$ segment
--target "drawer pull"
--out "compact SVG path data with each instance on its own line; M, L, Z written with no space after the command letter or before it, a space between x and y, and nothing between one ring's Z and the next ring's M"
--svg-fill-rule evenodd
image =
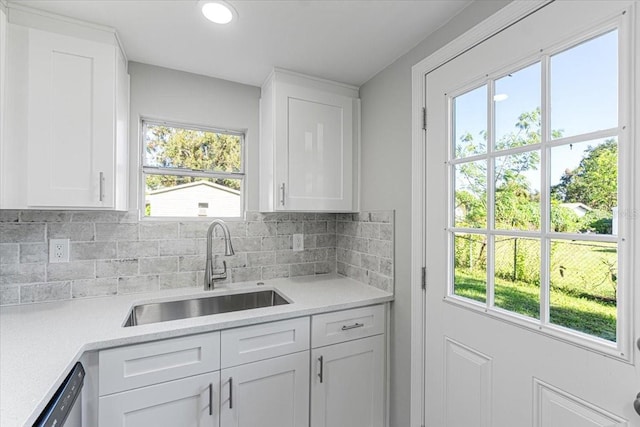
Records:
M208 389L209 387L209 415L212 416L213 414L213 387L212 383L210 383Z
M232 409L233 407L233 380L231 376L229 379L229 408Z
M355 324L347 326L347 325L342 326L341 330L344 331L345 331L362 327L364 327L364 324L362 323L358 323L356 322Z
M320 356L318 359L320 366L318 377L319 377L320 383L323 383L323 364L324 366L323 360L323 356Z

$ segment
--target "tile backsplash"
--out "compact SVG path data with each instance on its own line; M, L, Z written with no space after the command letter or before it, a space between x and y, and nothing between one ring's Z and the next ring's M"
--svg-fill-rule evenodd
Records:
M139 221L135 212L37 211L0 210L0 305L19 304L150 291L169 288L203 286L206 251L206 232L210 222L194 221ZM393 211L377 211L352 214L313 213L247 213L246 221L227 221L236 254L231 257L223 257L223 240L218 230L212 246L217 269L222 267L222 260L226 261L229 274L227 281L237 282L319 274L336 272L379 288L393 292ZM70 242L70 263L48 263L48 240L52 238L69 238ZM292 236L296 233L304 233L304 251L292 251Z

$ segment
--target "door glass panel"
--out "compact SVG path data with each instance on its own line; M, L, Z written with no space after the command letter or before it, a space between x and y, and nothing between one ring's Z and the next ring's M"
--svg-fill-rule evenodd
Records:
M461 158L486 153L487 123L487 84L474 90L458 96L453 99L453 148L454 158Z
M496 150L519 147L525 145L539 143L541 138L541 116L540 112L541 96L541 65L539 62L521 70L511 73L495 82L495 94L493 99L495 111L495 146Z
M454 234L454 294L474 300L482 302L486 302L486 291L487 243L486 236L477 234Z
M472 228L487 228L487 164L485 160L479 161L459 164L455 166L455 200L454 219L455 227Z
M495 187L495 228L506 230L538 230L540 226L540 150L525 152L496 158L494 171Z
M555 324L569 328L615 342L616 338L617 303L617 242L575 241L552 240L550 250L550 321Z
M494 245L495 251L494 261L495 281L495 306L526 316L539 319L540 315L540 240L509 236L496 236Z
M551 57L550 72L550 93L551 109L550 114L551 128L555 130L552 135L552 139L578 135L594 131L618 127L618 31L614 30L585 42Z
M551 200L551 222L553 230L559 232L582 232L602 234L617 234L617 216L613 214L617 212L618 198L618 152L617 137L599 140L559 146L551 149L551 171L550 188Z

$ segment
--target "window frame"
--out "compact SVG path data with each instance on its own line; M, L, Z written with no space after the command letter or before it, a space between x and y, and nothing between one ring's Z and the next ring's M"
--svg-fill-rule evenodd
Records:
M139 136L138 189L139 217L141 221L210 221L216 218L234 221L244 219L246 211L246 187L247 175L245 170L246 164L246 131L229 129L162 119L156 119L146 116L141 116L139 123ZM236 172L194 170L186 168L169 168L145 165L145 145L144 136L147 124L158 125L176 128L199 131L218 133L240 137L240 170ZM184 216L149 216L145 215L146 203L146 182L144 177L149 174L154 175L185 176L215 179L235 179L240 180L240 216L194 216L190 217Z
M631 284L633 252L631 244L634 231L626 219L634 218L636 202L633 192L633 148L630 131L632 114L631 107L632 98L629 94L632 88L631 37L626 19L618 17L589 30L577 34L549 48L540 51L495 72L475 78L455 91L445 94L447 106L447 198L447 250L448 254L446 302L519 326L629 362L633 355L632 313L633 297ZM569 144L605 139L616 136L618 149L618 233L609 235L550 232L550 152L552 148ZM618 31L618 127L554 139L550 136L550 57L614 30ZM550 306L549 271L551 241L597 241L617 243L618 261L616 342L551 323L549 317ZM537 62L541 62L541 143L497 151L494 146L495 120L495 81L527 67ZM496 158L536 150L540 151L540 229L533 231L495 229L495 217L494 165ZM495 306L495 263L493 258L495 238L506 236L538 239L541 247L540 262L540 320ZM487 153L457 159L455 151L454 98L487 84ZM478 301L454 294L455 258L454 240L456 235L465 233L486 236L487 241L486 302ZM487 160L487 220L485 228L472 228L456 227L455 171L458 164Z

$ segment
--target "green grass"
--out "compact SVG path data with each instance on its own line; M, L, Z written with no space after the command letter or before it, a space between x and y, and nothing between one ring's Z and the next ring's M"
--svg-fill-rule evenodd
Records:
M566 292L563 288L551 287L550 318L552 323L579 331L611 341L616 341L616 307L615 303L591 297L579 296L571 292ZM496 278L495 289L495 306L533 318L539 319L539 303L540 289L538 285L521 282L513 282ZM457 269L455 280L455 294L482 302L486 302L486 287L485 280L470 272Z

